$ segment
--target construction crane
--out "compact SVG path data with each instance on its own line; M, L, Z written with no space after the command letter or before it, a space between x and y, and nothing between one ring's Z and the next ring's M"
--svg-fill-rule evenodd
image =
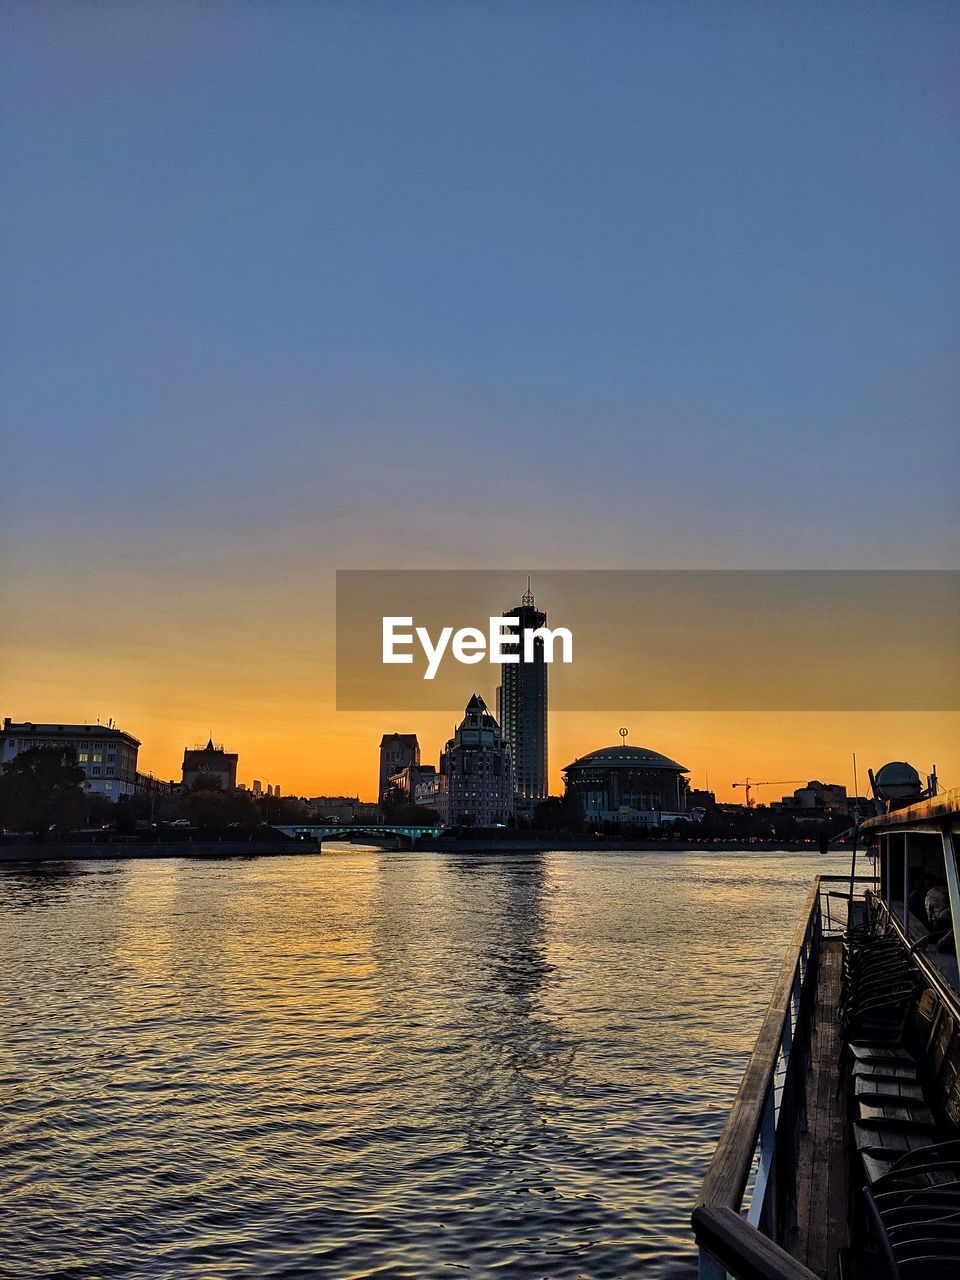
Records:
M744 780L733 782L732 786L736 788L741 787L745 788L746 807L753 808L755 803L750 792L755 788L771 785L792 785L797 783L806 782L806 779L778 780L753 780L748 777Z

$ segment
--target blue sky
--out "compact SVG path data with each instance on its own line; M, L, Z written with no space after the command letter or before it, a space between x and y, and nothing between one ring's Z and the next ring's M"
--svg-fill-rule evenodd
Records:
M324 563L950 564L958 547L949 472L956 462L958 225L957 105L960 11L951 4L288 4L8 4L2 13L6 67L2 92L4 417L8 425L3 531L28 564L57 553L107 555L118 516L144 570L177 539L281 554L298 567L298 549L322 550Z

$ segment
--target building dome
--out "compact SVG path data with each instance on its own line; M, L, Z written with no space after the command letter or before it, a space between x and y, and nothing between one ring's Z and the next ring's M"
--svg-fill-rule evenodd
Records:
M639 767L667 770L680 773L689 772L684 766L660 753L645 747L622 745L617 745L599 749L575 760L572 764L567 766L567 770L590 766L612 769L635 769Z
M621 744L599 749L576 759L564 769L567 794L576 798L586 820L631 822L636 821L659 822L674 819L685 814L688 788L686 767L659 752L646 747Z

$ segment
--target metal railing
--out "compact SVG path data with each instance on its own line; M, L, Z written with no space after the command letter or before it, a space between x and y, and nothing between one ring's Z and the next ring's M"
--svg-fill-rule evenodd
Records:
M806 1077L811 1065L811 1043L823 940L826 935L843 933L848 915L838 900L849 903L850 877L822 876L814 880L784 959L753 1051L702 1186L692 1223L699 1248L700 1280L753 1280L760 1276L796 1280L812 1280L813 1274L786 1251L785 1245L796 1228L798 1147L806 1125ZM844 881L848 893L839 893L826 886Z
M952 988L944 974L924 951L918 948L916 940L912 938L896 911L891 909L887 903L878 897L874 900L876 909L885 921L887 927L900 939L901 943L910 953L914 964L927 987L932 990L937 1001L946 1013L960 1026L960 994Z

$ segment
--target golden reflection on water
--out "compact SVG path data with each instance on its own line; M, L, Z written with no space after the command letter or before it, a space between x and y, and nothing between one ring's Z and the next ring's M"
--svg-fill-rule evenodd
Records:
M19 1278L53 1274L198 1277L511 1275L569 1277L694 1275L688 1213L759 1023L780 958L813 874L841 861L805 855L564 853L469 856L352 851L329 856L225 862L176 860L7 868L0 875L0 997L7 1012L0 1082L5 1096L0 1191L7 1205L0 1248Z

